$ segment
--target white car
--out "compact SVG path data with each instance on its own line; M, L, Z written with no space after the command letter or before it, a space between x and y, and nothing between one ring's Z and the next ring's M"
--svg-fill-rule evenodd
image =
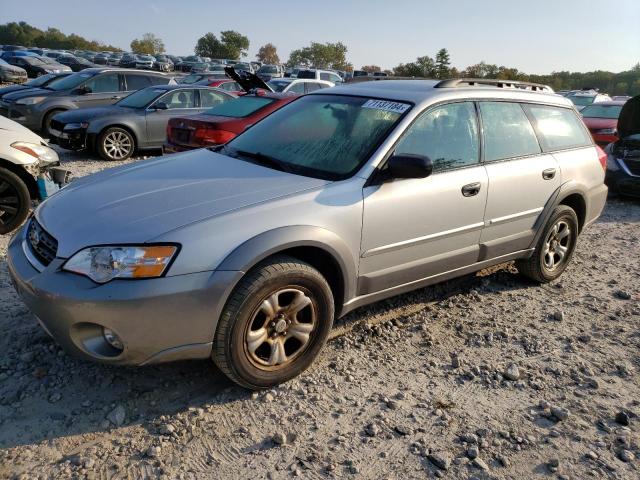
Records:
M7 234L21 225L27 217L33 200L43 200L49 195L60 189L67 181L67 171L59 168L51 168L60 164L57 153L47 145L43 139L28 129L0 115L0 234Z
M320 89L334 87L335 83L329 81L309 79L285 78L277 78L266 83L274 92L283 93L289 93L287 92L303 95Z
M585 108L585 107L594 103L598 103L611 101L611 97L607 94L600 93L596 90L583 90L568 94L567 98L573 102L577 110L580 111Z
M315 69L307 69L305 70L300 70L297 74L297 79L312 79L328 81L332 82L335 84L341 84L345 81L338 74L332 71Z

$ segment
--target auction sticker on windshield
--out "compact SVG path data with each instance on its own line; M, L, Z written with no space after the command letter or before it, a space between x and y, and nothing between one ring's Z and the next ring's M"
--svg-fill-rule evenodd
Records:
M367 108L385 111L397 113L402 114L410 108L409 104L402 103L382 100L375 100L371 99L373 100L369 100L362 105L363 108Z

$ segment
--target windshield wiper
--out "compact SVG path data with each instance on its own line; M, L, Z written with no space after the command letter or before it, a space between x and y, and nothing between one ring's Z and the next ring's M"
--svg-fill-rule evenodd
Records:
M291 169L289 165L275 158L268 155L257 152L252 152L241 150L234 150L233 153L242 157L245 157L255 161L256 162L261 165L266 166L285 172L289 173Z

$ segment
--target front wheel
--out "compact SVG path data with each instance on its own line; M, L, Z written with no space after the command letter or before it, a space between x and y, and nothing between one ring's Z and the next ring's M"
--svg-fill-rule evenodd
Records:
M530 258L516 261L516 265L520 273L538 282L547 283L556 279L564 272L575 250L579 230L577 216L573 209L565 205L559 205L553 212L545 227L544 231L537 244L533 254Z
M6 169L0 168L0 234L5 234L9 233L21 225L27 217L30 209L31 199L27 186L21 178L14 173Z
M129 158L135 152L135 141L132 134L123 128L115 127L111 127L102 132L98 139L98 152L103 159L110 161L124 160Z
M300 374L314 361L327 339L333 322L334 302L330 287L322 275L310 265L288 256L278 256L267 260L248 273L231 295L218 323L212 356L215 363L230 379L242 386L252 389L264 389L280 384Z

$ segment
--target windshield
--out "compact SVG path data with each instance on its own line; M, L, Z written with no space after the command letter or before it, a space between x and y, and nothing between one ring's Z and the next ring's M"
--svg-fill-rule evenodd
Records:
M27 85L31 87L37 87L45 85L53 79L59 76L58 74L47 74L36 78L32 79L25 83L25 85Z
M265 65L261 67L260 68L258 72L259 73L267 73L269 74L274 73L278 73L277 67L272 65Z
M93 75L85 73L76 73L60 79L54 81L48 85L47 84L47 89L56 91L69 90L75 88L85 81L92 77Z
M242 158L268 157L290 171L314 177L335 180L347 178L354 174L393 129L404 113L410 109L411 105L404 103L338 95L310 95L296 100L262 120L227 144L227 150L231 156Z
M280 81L270 81L266 83L272 88L274 92L283 92L284 90L292 82Z
M137 91L129 95L115 104L119 106L131 108L142 108L146 106L168 90L149 87Z
M30 65L47 65L43 61L35 57L28 56L24 56L22 57L23 61L24 61Z
M575 104L573 105L581 106L585 106L590 105L594 102L595 98L595 96L569 96L568 98Z
M584 108L581 112L582 116L586 118L618 119L619 116L622 109L622 105L611 105L593 104Z
M242 118L250 115L262 108L274 102L276 99L254 96L243 96L233 101L220 104L204 112L205 115L209 115L236 118Z

